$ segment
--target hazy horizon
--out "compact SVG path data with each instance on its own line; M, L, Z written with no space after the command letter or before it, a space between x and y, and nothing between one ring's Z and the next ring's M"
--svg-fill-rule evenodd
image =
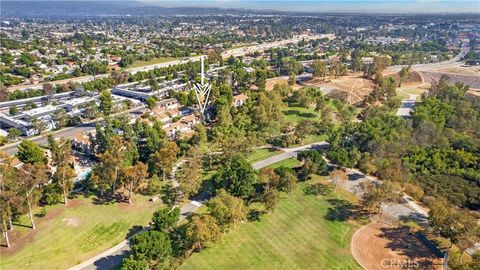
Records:
M264 10L289 11L296 12L342 12L347 13L351 12L358 13L480 13L480 1L474 0L449 1L439 0L397 0L393 1L373 0L339 0L335 1L327 0L311 0L295 1L279 0L275 1L253 0L244 1L236 0L198 0L176 1L150 0L112 0L120 2L137 2L148 5L170 7L207 7ZM96 1L94 0L85 0L81 1L71 0L66 0L69 2L75 2ZM40 2L45 0L29 0L31 1ZM19 2L23 0L7 0ZM0 0L0 2L7 2L4 0ZM57 1L55 0L46 0L49 1Z
M393 1L371 0L339 0L335 1L325 0L311 0L295 1L279 0L275 1L251 0L247 1L231 0L210 0L202 1L198 0L178 1L146 0L139 0L139 2L171 7L188 6L210 7L231 8L239 8L263 10L268 9L283 11L310 12L350 12L373 13L385 12L388 13L480 13L480 1L465 0L459 1L425 0L399 0Z

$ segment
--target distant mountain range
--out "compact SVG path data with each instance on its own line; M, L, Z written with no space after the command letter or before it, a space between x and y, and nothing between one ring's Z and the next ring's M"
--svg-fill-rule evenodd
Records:
M440 1L419 1L415 0L393 1L365 0L339 0L335 1L329 0L290 1L284 0L271 1L257 0L214 0L196 1L188 0L184 1L132 0L100 1L91 0L75 1L77 0L57 1L31 0L27 1L11 0L7 1L0 0L0 14L2 19L14 17L59 18L123 16L162 16L185 15L218 15L233 14L237 15L250 14L303 14L336 13L373 13L377 14L388 13L419 13L424 12L428 13L455 12L467 12L479 14L478 0Z
M213 15L230 14L261 13L266 12L241 9L235 9L231 8L227 9L212 7L164 7L143 2L131 1L0 1L1 9L1 14L3 18L16 17L84 17L125 16L161 16L184 15ZM278 14L283 12L274 12Z

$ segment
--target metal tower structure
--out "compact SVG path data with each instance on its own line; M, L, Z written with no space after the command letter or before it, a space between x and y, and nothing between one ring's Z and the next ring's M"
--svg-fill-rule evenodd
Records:
M207 83L205 83L204 64L204 57L206 56L201 56L201 82L199 85L198 83L194 85L194 88L199 108L202 118L203 122L206 122L206 116L205 112L207 108L209 100L209 96L211 91L211 84Z

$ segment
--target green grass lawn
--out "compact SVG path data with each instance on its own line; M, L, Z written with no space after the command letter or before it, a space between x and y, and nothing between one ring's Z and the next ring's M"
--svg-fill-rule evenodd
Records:
M267 148L263 148L261 149L257 149L248 156L247 157L247 161L251 163L255 163L256 162L276 155L281 153L282 152L274 149Z
M283 112L286 116L287 121L293 124L295 124L302 120L308 119L313 120L320 120L319 115L312 108L308 108L296 107L292 106L287 108L283 110Z
M132 67L140 67L149 65L158 64L175 60L177 60L180 58L170 57L164 57L160 58L155 58L151 60L147 61L143 61L139 60L134 62L132 65Z
M409 99L409 95L400 91L399 90L398 88L396 91L397 96L399 96L403 99Z
M197 269L336 269L340 270L355 269L361 269L351 255L349 246L351 237L357 226L352 223L341 218L341 202L347 202L343 196L330 193L326 195L316 195L309 186L313 184L312 180L302 184L290 195L282 193L277 208L273 213L261 216L259 221L254 221L243 224L223 236L221 240L199 253L194 254L179 268L184 270Z
M147 201L151 197L136 195L132 206L125 203L93 204L93 197L89 198L80 197L70 201L68 208L61 204L47 207L47 215L42 218L36 218L37 228L34 232L29 228L16 225L11 235L14 253L2 247L1 253L0 269L4 270L11 269L65 269L82 262L111 247L122 241L134 225L145 226L151 219L153 212L161 207L161 202L158 201L154 203ZM31 225L25 216L18 222L27 226ZM35 212L40 212L40 207Z
M411 94L420 95L426 91L426 89L421 89L417 88L415 89L408 89L402 90L406 93Z
M296 166L300 165L300 161L299 161L295 158L289 158L275 163L268 166L266 167L271 168L276 168L282 166L288 167L291 168L298 167Z

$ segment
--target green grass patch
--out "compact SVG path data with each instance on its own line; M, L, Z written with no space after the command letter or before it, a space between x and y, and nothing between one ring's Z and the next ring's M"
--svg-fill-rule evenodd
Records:
M139 67L151 65L156 64L160 64L165 62L174 61L172 60L177 60L180 58L170 57L163 57L161 58L155 58L151 60L147 61L144 61L140 60L136 61L132 64L132 67Z
M28 218L24 215L19 221L21 226L17 225L14 231L17 235L11 239L15 250L12 254L2 252L0 263L0 269L65 269L80 263L113 246L124 240L133 226L145 226L151 219L153 212L162 207L161 202L148 202L149 196L136 195L132 206L125 203L94 204L94 197L87 198L81 197L71 200L68 207L61 204L46 207L47 215L42 218L36 218L37 227L35 231L23 226L29 226ZM41 208L37 208L35 212L40 214Z
M287 121L290 123L295 124L301 121L302 120L320 120L318 113L317 114L313 108L309 108L295 107L292 106L287 108L283 110L283 112L286 116Z
M351 255L349 246L351 237L357 226L351 222L337 218L339 201L348 203L345 198L330 191L325 195L318 195L311 191L314 183L311 181L300 183L298 188L290 195L282 193L277 207L273 213L261 216L259 221L254 221L243 224L223 236L221 240L199 253L195 253L179 268L185 270L196 269L336 269L340 270L355 269L361 269Z
M300 161L299 161L295 158L289 158L275 163L268 166L266 167L271 168L276 168L282 166L283 166L287 167L292 168L296 167L300 165Z
M409 99L409 95L400 91L398 88L396 91L397 96L401 97L403 99Z
M281 153L281 151L269 148L264 148L260 149L257 149L253 152L246 157L248 158L246 158L248 162L253 163L260 161L273 156L277 155Z
M424 93L426 90L427 89L420 89L416 88L418 89L406 89L402 91L409 94L411 94L420 95Z
M309 135L299 144L298 145L299 146L300 146L317 142L324 141L329 138L328 137L328 136L324 134L317 134L313 135ZM297 146L297 145L294 145L290 147L294 147Z

